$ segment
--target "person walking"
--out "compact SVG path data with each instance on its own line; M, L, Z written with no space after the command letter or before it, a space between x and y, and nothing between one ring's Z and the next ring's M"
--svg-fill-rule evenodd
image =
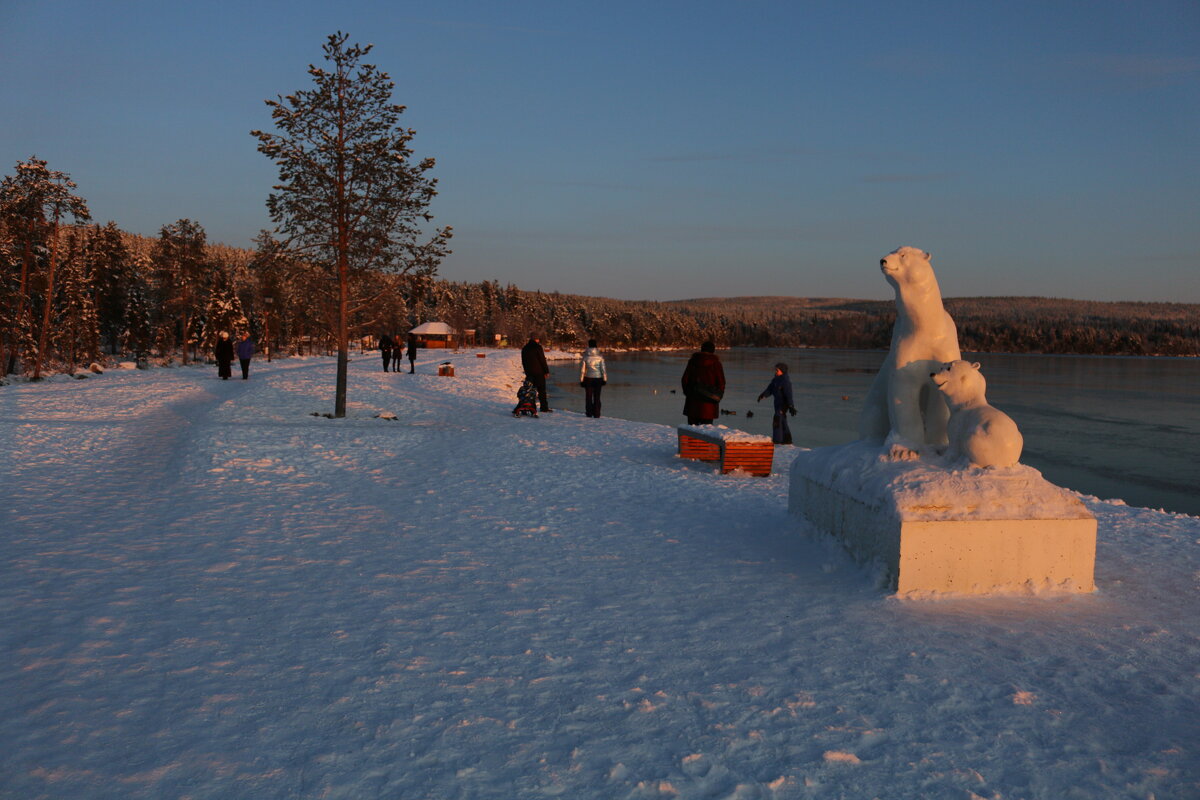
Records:
M775 364L775 375L765 390L756 399L760 401L769 395L774 399L774 415L772 421L772 441L776 444L792 444L792 436L787 419L788 413L794 416L797 412L794 406L792 388L788 372L788 366L782 362Z
M537 390L541 412L551 413L548 403L546 380L550 371L538 334L531 332L529 340L522 348L521 353L522 366L526 377L532 382Z
M234 348L228 332L222 331L219 336L214 348L214 353L218 366L218 374L221 379L228 380L231 375L231 366L234 355Z
M248 380L250 363L255 350L255 344L250 338L249 332L244 332L241 339L236 346L236 354L239 359L242 372L242 376L243 380Z
M715 354L715 345L711 340L702 343L700 351L692 355L681 378L681 382L685 397L684 413L690 425L712 424L713 420L719 415L719 404L726 386L722 364Z
M585 390L585 413L587 417L598 419L601 415L601 389L606 383L606 368L605 361L598 348L596 339L589 339L587 348L582 357L580 384Z
M410 374L415 374L415 360L417 356L417 341L415 336L409 335L407 343L407 358L410 364Z
M385 333L379 338L379 345L382 361L383 370L385 373L389 371L389 365L392 363L393 351L395 351L395 362L398 366L400 360L399 353L399 348L390 336ZM392 371L396 371L394 367Z

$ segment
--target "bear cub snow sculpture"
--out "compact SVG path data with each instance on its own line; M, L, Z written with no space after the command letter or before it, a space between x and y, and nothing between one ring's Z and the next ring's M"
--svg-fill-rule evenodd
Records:
M880 442L890 447L890 457L900 460L916 460L923 445L943 446L947 440L946 429L949 412L945 402L929 382L929 375L944 363L961 358L955 325L943 306L940 290L927 253L915 247L900 247L880 260L880 269L895 291L896 318L889 353L870 387L860 418L860 438Z
M951 461L967 460L981 467L1008 467L1018 463L1023 445L1023 438L1013 420L1003 412L988 404L985 397L986 384L978 362L972 363L962 360L956 360L943 365L942 370L930 374L930 378L949 405L950 415L947 429L949 442L947 455Z

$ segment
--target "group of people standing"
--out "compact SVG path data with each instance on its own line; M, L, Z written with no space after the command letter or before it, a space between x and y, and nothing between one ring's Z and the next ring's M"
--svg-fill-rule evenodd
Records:
M409 335L406 348L398 338L394 339L385 333L380 338L379 344L384 372L392 371L399 373L402 355L406 355L410 365L409 374L415 373L415 361L417 354L417 341L415 336Z
M255 350L255 344L250 338L249 332L243 332L240 339L235 346L228 332L222 331L214 347L214 353L218 366L218 376L224 380L228 380L231 376L232 363L235 353L240 362L243 380L248 380L250 363Z
M685 397L684 413L690 425L712 424L720 413L720 403L726 387L725 377L722 364L715 353L715 345L711 340L701 344L701 349L691 357L681 378L681 382ZM796 413L787 363L775 363L775 376L757 398L758 402L769 396L773 398L774 410L772 421L772 441L777 444L792 444L792 437L787 417Z
M518 404L513 410L513 415L537 417L539 413L552 413L548 400L546 381L550 371L538 333L530 333L528 342L522 347L521 360L525 379L518 391ZM585 413L590 418L599 418L601 414L601 390L607 381L606 367L604 359L598 348L597 340L589 339L587 349L582 356L580 385L585 391Z
M726 387L724 371L712 341L704 341L699 351L691 356L681 378L681 384L685 397L684 412L689 425L711 424L720 415L720 403ZM525 379L518 391L518 402L512 413L518 417L550 412L546 383L550 371L538 333L531 333L521 352L521 360ZM769 396L773 399L772 439L775 444L792 444L792 439L787 416L796 414L787 363L776 363L774 377L758 397L759 402ZM601 392L607 381L606 364L595 339L589 339L587 348L581 356L580 385L585 391L585 414L590 418L599 418L601 414Z

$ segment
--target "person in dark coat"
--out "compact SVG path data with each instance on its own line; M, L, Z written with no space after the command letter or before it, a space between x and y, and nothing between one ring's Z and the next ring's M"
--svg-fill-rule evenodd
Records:
M521 357L524 374L533 384L537 391L541 411L549 413L553 410L549 409L546 383L546 379L550 372L546 358L537 333L531 333L529 340L523 347L521 351Z
M690 425L711 424L719 414L719 404L726 386L722 364L715 354L715 344L711 341L707 341L702 344L700 352L694 353L689 360L681 379L682 388L685 395L684 413Z
M772 439L775 444L792 444L792 437L788 424L787 417L789 413L794 416L797 412L794 406L792 388L788 374L788 366L783 362L775 364L775 376L764 391L756 399L760 401L769 395L774 399L774 414L772 422Z
M398 364L400 360L399 354L399 350L392 338L385 333L380 338L379 343L379 347L381 354L383 371L388 373L394 350L396 355L395 362Z
M406 354L410 364L410 374L415 374L415 360L417 356L417 340L415 336L409 335L407 343L407 352Z
M236 346L236 354L239 359L243 377L243 381L248 379L251 359L255 351L255 344L250 338L249 332L244 332L241 339Z
M234 355L234 348L227 332L222 331L217 341L214 349L214 353L218 366L218 374L221 379L228 380L231 375L231 366Z

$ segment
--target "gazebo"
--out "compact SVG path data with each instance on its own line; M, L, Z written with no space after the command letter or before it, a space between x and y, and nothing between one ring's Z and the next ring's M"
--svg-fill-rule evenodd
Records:
M417 338L418 346L423 346L427 348L445 348L454 346L455 330L443 322L432 321L421 324L410 330L409 334Z

